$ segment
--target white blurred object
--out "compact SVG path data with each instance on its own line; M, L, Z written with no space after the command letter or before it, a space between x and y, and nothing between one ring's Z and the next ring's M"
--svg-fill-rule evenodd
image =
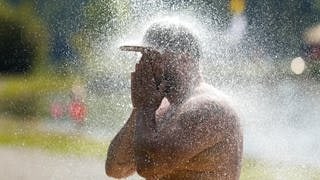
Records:
M319 44L320 42L320 24L317 25L307 29L304 33L304 39L307 44Z
M229 41L230 44L238 44L243 38L247 31L247 18L245 15L241 14L237 14L232 17L229 28L228 27L226 36Z
M291 62L291 70L296 74L302 74L306 67L305 62L301 57L298 57L294 58Z

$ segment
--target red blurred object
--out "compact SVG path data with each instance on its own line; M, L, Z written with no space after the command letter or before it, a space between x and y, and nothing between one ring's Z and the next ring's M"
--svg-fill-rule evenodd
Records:
M308 57L309 55L309 59L310 58L313 60L318 60L319 62L320 56L320 45L312 45L314 46L310 46Z
M62 104L57 102L53 102L55 103L52 103L51 108L51 114L52 118L57 119L61 119L64 113L64 109Z
M87 111L86 110L86 105L82 102L78 100L76 100L72 101L69 105L69 114L73 120L74 120L79 123L83 122L85 119Z

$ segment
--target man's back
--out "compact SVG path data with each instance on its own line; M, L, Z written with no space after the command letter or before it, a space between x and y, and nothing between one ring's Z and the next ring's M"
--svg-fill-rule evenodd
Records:
M194 138L197 131L207 131L203 134L209 134L216 137L215 138L201 137L201 143L208 143L208 148L202 150L188 160L181 163L168 174L160 178L163 179L234 179L239 179L242 153L242 135L239 123L239 119L233 109L231 109L224 96L219 92L207 84L202 83L191 95L187 100L177 107L171 106L165 101L162 102L158 112L157 121L162 126L158 128L180 128L184 129L186 133L180 143L188 143L188 138ZM194 149L197 149L197 144L193 144ZM174 122L175 119L182 121L180 122ZM202 113L197 114L197 110ZM193 124L188 124L189 122Z

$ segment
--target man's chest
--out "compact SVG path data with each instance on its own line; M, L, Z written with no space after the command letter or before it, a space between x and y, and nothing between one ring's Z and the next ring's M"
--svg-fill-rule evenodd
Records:
M170 105L170 103L165 99L164 99L159 107L156 112L156 120L157 126L159 129L164 128L168 128L172 127L172 128L176 126L176 122L173 120L177 118L175 118L178 114L178 108L174 106Z

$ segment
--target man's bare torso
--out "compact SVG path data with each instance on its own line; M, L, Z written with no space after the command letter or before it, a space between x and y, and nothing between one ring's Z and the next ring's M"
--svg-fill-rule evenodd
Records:
M225 131L218 142L194 156L186 162L184 162L168 174L160 178L164 180L171 179L177 180L182 179L199 179L203 180L210 179L222 179L226 180L231 179L239 179L242 150L242 136L238 117L231 122L223 122L226 126ZM156 113L156 121L158 125L158 128L175 128L175 126L180 124L176 122L171 122L174 116L178 116L190 108L195 108L199 103L215 102L217 108L226 111L233 111L229 106L224 96L218 91L206 84L201 84L196 90L185 102L178 106L172 106L165 98L162 102ZM211 109L212 111L216 111L215 109ZM199 126L207 126L203 124Z

